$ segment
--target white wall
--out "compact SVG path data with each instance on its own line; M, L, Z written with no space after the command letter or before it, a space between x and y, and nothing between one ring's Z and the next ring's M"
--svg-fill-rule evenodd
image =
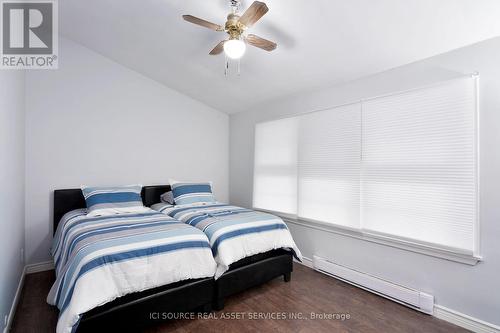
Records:
M24 197L25 139L25 119L24 96L25 75L23 71L0 70L0 183L2 188L0 192L0 315L0 327L3 328L4 316L9 313L24 265L21 259L21 250L24 246Z
M329 107L373 96L433 83L476 71L480 71L480 148L481 152L480 163L481 182L480 188L481 248L484 261L475 266L470 266L394 248L291 224L289 226L299 247L305 256L311 258L315 254L340 263L434 295L438 304L495 324L500 324L500 240L500 206L499 201L500 183L500 37L349 83L326 88L322 90L299 94L263 105L243 113L232 115L230 121L230 193L231 203L251 208L252 198L254 135L254 127L257 122Z
M228 139L229 121L228 116L151 80L67 39L60 39L59 69L52 71L30 71L26 77L26 261L32 263L49 260L49 250L52 239L52 193L54 189L78 187L82 184L95 185L114 185L138 183L147 184L164 184L171 178L186 180L213 180L216 197L225 202L228 198Z

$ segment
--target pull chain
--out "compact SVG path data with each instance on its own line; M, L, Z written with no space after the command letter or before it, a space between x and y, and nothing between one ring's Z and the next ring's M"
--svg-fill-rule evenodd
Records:
M227 77L229 70L229 61L227 55L225 55L225 60L224 73L225 77Z

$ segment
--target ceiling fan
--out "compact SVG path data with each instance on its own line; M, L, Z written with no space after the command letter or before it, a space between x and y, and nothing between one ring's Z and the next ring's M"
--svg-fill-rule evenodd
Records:
M229 38L220 42L210 51L209 55L217 55L223 52L231 59L238 59L242 57L245 52L247 44L260 48L267 51L272 51L277 48L277 44L273 42L252 34L245 34L246 30L256 23L258 20L268 12L268 8L265 3L258 1L254 1L250 7L240 16L239 9L240 1L235 0L231 0L230 4L232 12L227 16L227 20L224 26L219 25L199 18L191 15L183 15L183 19L191 23L199 25L218 32L226 32L229 36Z

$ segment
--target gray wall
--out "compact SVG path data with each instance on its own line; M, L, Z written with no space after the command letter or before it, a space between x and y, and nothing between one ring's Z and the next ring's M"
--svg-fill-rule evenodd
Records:
M52 193L53 189L78 187L82 184L95 185L145 184L166 183L169 178L184 180L213 180L216 197L225 202L228 198L228 158L229 116L211 108L120 65L92 51L66 39L61 39L59 69L52 71L30 71L26 75L26 262L31 263L50 260L49 251L52 239Z
M9 313L24 265L21 256L21 250L24 246L24 218L25 214L24 197L25 141L25 121L24 94L25 76L24 71L8 70L0 70L0 182L1 186L0 197L0 314L0 327L3 328L4 316Z
M311 258L315 254L345 265L434 295L437 304L495 324L500 325L500 277L500 206L499 202L500 182L500 38L496 38L352 82L315 91L295 95L268 103L239 114L232 115L230 119L230 203L248 207L252 206L252 192L254 137L254 125L259 122L329 107L365 98L433 83L476 71L480 72L480 169L481 179L480 187L481 253L485 260L475 266L470 266L394 248L291 224L289 226L298 245L305 256Z

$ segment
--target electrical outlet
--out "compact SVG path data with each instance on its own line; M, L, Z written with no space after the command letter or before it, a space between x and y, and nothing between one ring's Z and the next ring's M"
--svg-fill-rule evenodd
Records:
M21 254L20 256L21 258L21 263L24 263L24 248L21 248L21 252L20 250Z

